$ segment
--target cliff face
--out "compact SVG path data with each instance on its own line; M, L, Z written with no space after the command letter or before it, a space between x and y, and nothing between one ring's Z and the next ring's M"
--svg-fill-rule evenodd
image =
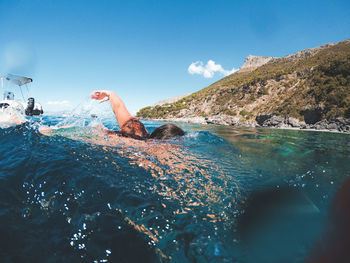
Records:
M153 106L161 106L165 104L174 103L179 100L189 95L189 94L185 95L174 96L168 99L159 101Z
M142 108L137 115L142 118L173 119L183 119L194 118L203 120L199 122L235 125L287 127L309 127L320 128L329 126L340 130L350 131L350 39L336 44L328 44L316 48L304 50L282 58L248 56L240 70L201 90L172 103L166 103L160 106Z
M273 57L268 57L258 56L248 55L244 62L244 63L240 69L239 68L239 72L245 72L252 71L257 68L265 64L273 59Z

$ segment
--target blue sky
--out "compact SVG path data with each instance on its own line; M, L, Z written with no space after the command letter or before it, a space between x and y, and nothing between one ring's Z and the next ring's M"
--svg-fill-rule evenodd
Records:
M101 0L97 1L33 0L0 0L0 22L1 30L0 53L0 74L13 73L32 77L34 81L31 87L31 92L46 110L52 110L73 107L86 100L89 93L97 89L112 89L123 99L132 113L143 107L172 96L191 93L201 89L218 80L233 69L238 69L248 54L267 56L283 56L305 49L350 38L350 1L283 1L185 0L170 1L166 0L124 1ZM197 62L197 73L201 62L204 68L210 59L219 72L208 74L190 74L188 69L191 64Z

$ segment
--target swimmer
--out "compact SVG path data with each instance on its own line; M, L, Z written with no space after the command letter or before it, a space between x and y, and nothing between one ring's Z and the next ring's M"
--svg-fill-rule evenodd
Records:
M112 91L104 90L99 91L95 91L90 95L92 99L100 100L100 103L104 102L109 100L113 111L115 115L120 128L120 130L116 132L112 131L105 131L108 133L115 133L125 137L129 137L142 140L151 138L152 139L158 139L162 140L167 139L178 136L183 136L184 132L181 128L173 124L168 124L161 126L154 130L154 131L151 135L145 127L137 118L132 116L127 109L123 101Z
M100 103L102 103L109 100L113 111L115 115L120 128L120 130L118 131L107 130L102 127L97 127L96 132L101 131L108 135L119 135L119 136L142 140L152 139L165 140L178 136L183 136L184 132L181 128L173 124L166 124L161 126L157 128L150 134L143 124L135 117L130 114L126 107L124 103L113 91L105 90L101 90L99 91L95 91L90 94L91 99L100 100ZM58 129L66 128L70 128L71 124L67 126L57 127L40 127L39 130L42 134L48 135L52 135L52 131ZM104 140L108 141L108 137L104 136Z
M174 213L186 213L193 210L196 206L215 208L220 197L224 190L213 181L211 171L215 171L223 176L223 171L210 160L202 157L197 158L197 154L193 154L187 151L185 146L180 144L166 143L162 143L162 140L184 135L184 130L173 124L167 124L159 127L150 134L141 122L130 114L122 100L113 91L95 91L89 96L93 99L103 102L109 100L119 125L120 131L113 131L107 130L103 125L89 126L89 136L85 133L75 132L74 127L71 125L56 127L40 127L39 130L42 134L50 136L57 134L61 136L65 129L69 139L80 141L90 144L93 148L97 145L99 150L116 152L120 156L129 160L130 165L140 167L148 171L153 178L161 180L159 185L154 186L154 191L167 198L180 201L183 209L177 211ZM119 164L115 160L111 160L112 164L119 168ZM183 188L177 186L185 184L189 187L184 191ZM194 191L197 193L193 196Z

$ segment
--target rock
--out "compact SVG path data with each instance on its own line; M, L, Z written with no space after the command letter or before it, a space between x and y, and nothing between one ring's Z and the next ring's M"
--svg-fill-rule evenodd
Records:
M257 123L261 126L263 126L264 122L272 117L272 114L264 114L262 115L258 115L256 118Z
M323 130L337 131L344 132L349 132L350 130L350 125L347 124L350 122L350 120L345 119L341 118L338 118L330 121L324 120L319 121L314 124L310 124L306 126L310 129Z
M283 117L275 115L261 115L256 117L256 120L260 126L267 127L281 127L285 124L285 120Z
M250 55L246 57L246 58L243 65L242 66L239 71L242 72L247 71L251 71L265 64L271 60L273 59L273 57L269 57L257 56Z
M323 45L319 47L312 48L303 50L293 54L285 56L284 58L287 58L296 59L304 57L313 55L322 50L325 48L332 47L330 46L336 45L333 43L330 43Z
M191 94L187 94L185 95L174 96L168 99L164 100L162 100L153 105L153 107L157 106L161 106L167 103L173 103Z
M239 117L235 116L221 115L217 115L219 116L207 117L206 116L205 120L207 124L226 125L234 125L239 122Z
M285 120L284 119L283 117L279 116L274 116L269 120L268 121L267 125L269 126L273 126L277 127L283 125Z
M299 119L293 117L289 117L286 119L286 123L290 125L292 127L302 127L306 126L306 123L304 121L300 121Z
M324 120L320 120L322 121L319 121L313 125L315 129L320 130L324 130L328 129L328 122Z
M337 130L343 132L349 132L350 130L350 118L338 118L336 119L331 121L331 124L330 124L333 129L336 125L336 128Z
M338 130L339 126L335 123L331 123L329 124L328 124L327 128L331 130Z
M162 119L164 120L173 122L194 123L203 124L224 125L228 125L236 127L258 127L283 128L281 129L287 128L294 127L292 128L308 129L336 131L350 133L350 118L339 118L329 121L325 120L321 120L313 124L308 124L296 118L292 117L284 117L272 114L263 114L256 117L256 123L244 122L240 122L240 116L222 115L218 115L207 117L190 117L172 118Z

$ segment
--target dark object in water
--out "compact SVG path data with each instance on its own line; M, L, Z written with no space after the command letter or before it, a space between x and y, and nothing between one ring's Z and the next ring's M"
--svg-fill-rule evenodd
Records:
M160 262L160 255L157 254L154 248L148 245L149 239L147 235L138 231L131 225L120 215L115 213L113 214L103 214L90 223L92 232L86 244L88 249L85 255L86 262L93 262L96 256L100 255L100 258L107 258L109 262L135 262L155 263ZM110 254L106 257L104 253L107 248Z
M244 212L238 220L238 230L241 240L242 250L246 253L247 262L255 262L258 258L260 263L265 263L293 262L297 255L305 246L312 244L319 232L321 217L318 209L307 197L304 193L288 186L277 187L275 186L256 191L250 194L244 206Z
M306 262L309 263L331 263L335 262L340 263L346 263L350 262L350 210L349 211L350 203L350 176L342 184L334 198L329 213L329 221L326 228L326 232L318 242L310 256Z
M185 134L183 130L179 127L173 124L166 124L159 127L154 130L150 136L148 132L142 123L138 120L131 119L128 123L122 127L123 128L119 131L112 131L108 130L106 134L116 134L121 136L135 139L139 140L156 139L161 140L165 140L178 136L182 136ZM143 135L142 136L136 135L135 128L140 132L138 133ZM132 123L136 123L136 127L133 127ZM130 126L130 128L126 129L125 130L125 126Z
M165 124L155 129L150 136L150 138L155 139L165 140L168 139L178 136L182 136L184 135L184 131L179 127L177 125L171 124Z

